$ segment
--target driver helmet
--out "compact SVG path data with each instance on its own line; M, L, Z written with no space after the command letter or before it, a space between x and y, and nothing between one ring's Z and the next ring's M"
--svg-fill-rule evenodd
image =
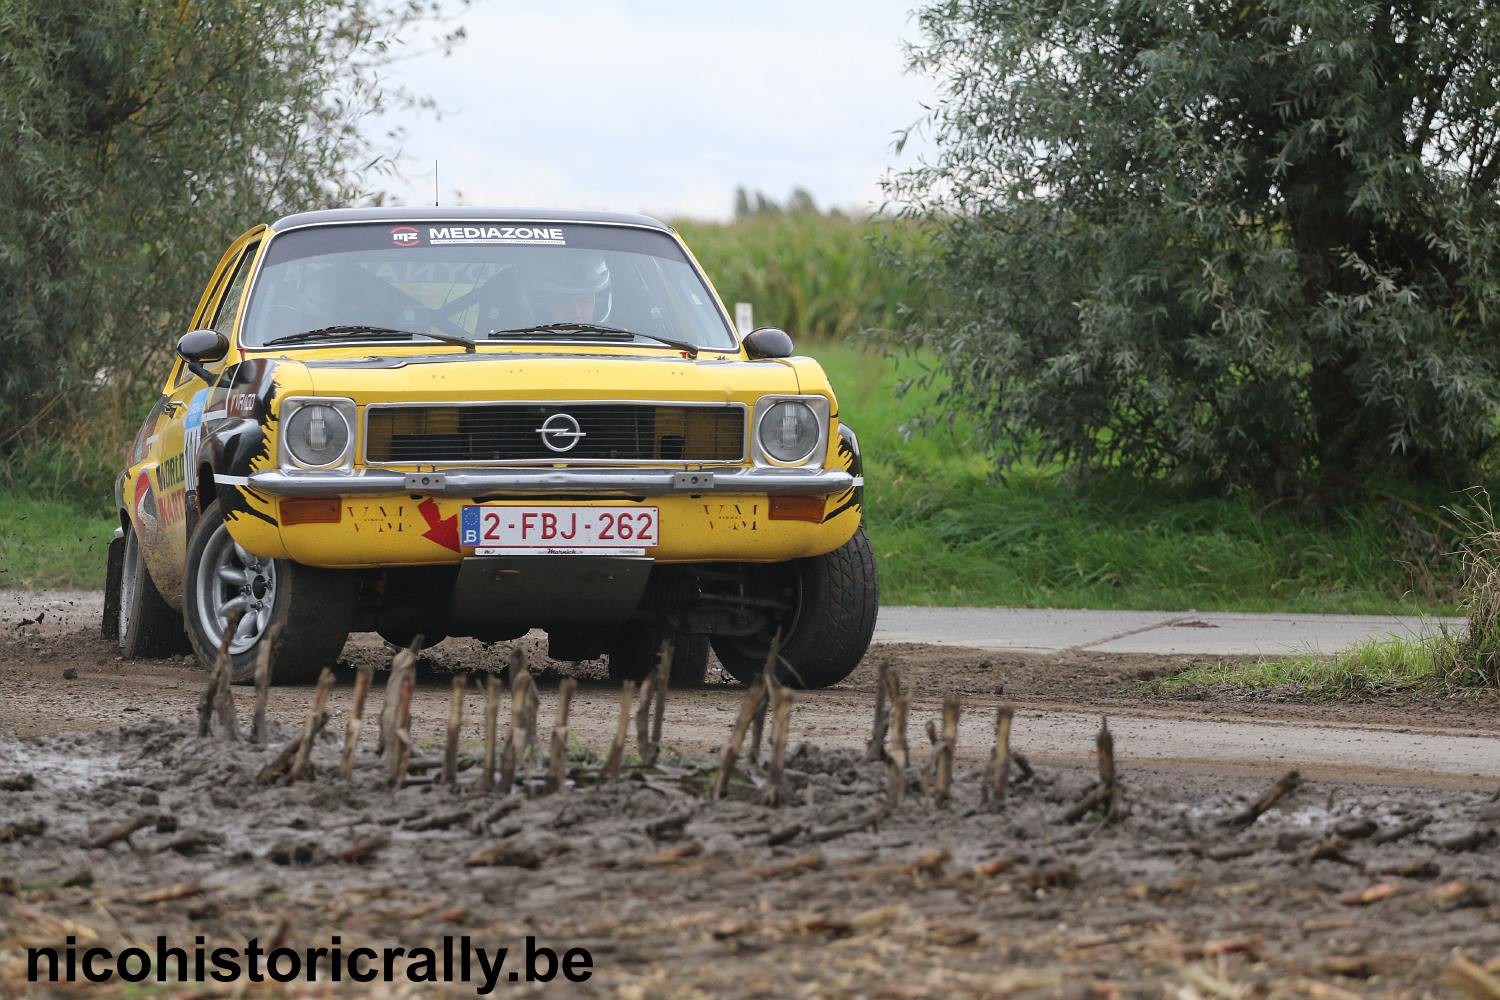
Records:
M555 255L551 252L530 269L523 293L536 323L602 323L609 317L612 306L611 275L604 257L594 253L574 251Z

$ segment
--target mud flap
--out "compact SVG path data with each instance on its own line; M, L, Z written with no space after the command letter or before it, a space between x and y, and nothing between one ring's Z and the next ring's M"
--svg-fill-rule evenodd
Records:
M106 569L101 627L101 637L114 641L118 636L123 565L125 542L123 529L117 528L112 539L107 547Z
M540 627L556 624L592 623L611 624L626 621L638 607L654 562L644 557L570 556L490 556L465 558L461 564L448 611L448 621L458 630L499 626Z

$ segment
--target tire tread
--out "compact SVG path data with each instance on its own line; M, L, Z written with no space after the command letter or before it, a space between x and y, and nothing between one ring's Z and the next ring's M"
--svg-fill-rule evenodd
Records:
M795 629L782 646L782 657L795 666L795 675L782 670L782 680L790 686L809 689L829 687L844 679L858 666L872 639L879 606L878 568L868 539L862 527L843 546L825 554L796 561L802 584L802 602ZM749 662L726 643L715 643L715 649L727 671L746 684L762 669L761 664Z
M184 653L189 649L183 614L171 606L161 594L151 577L143 553L137 557L136 571L140 575L135 584L136 606L132 608L121 606L118 611L117 625L122 618L126 631L120 646L121 655L127 660L148 659L161 659ZM139 538L134 538L135 543L139 549ZM122 565L122 574L127 569Z

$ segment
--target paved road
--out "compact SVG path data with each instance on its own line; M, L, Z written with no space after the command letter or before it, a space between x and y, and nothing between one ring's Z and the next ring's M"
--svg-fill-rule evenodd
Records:
M874 641L885 643L905 642L985 649L1048 652L1084 650L1108 653L1235 655L1278 655L1312 652L1331 654L1363 641L1396 635L1415 636L1442 626L1460 627L1462 619L1383 616L1193 612L886 606L880 610ZM41 631L60 630L98 615L100 592L46 592L0 591L0 627L35 617L38 611L51 612Z
M1383 616L1180 612L885 606L880 611L875 638L876 642L903 642L1045 652L1083 650L1111 653L1238 655L1283 655L1309 652L1332 654L1364 641L1392 636L1416 636L1443 626L1459 627L1462 619Z

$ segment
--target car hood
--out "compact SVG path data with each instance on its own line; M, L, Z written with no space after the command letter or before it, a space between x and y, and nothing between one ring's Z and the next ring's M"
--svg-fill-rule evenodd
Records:
M797 366L776 360L688 359L678 356L643 356L547 353L451 354L329 358L286 363L303 367L313 394L350 397L357 402L595 399L679 400L708 402L747 401L767 393L799 393Z

